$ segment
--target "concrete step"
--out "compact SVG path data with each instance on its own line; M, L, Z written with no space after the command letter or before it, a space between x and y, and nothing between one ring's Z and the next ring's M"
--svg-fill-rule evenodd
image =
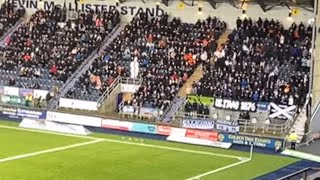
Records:
M167 123L171 122L172 120L172 119L179 110L181 106L183 106L185 102L185 98L183 97L176 97L173 101L170 107L168 108L170 108L166 113L163 119L164 122Z
M123 101L129 101L133 99L133 93L123 93Z
M192 87L193 82L198 81L203 77L203 72L202 65L199 65L195 70L194 72L183 86L179 91L178 96L181 97L185 97L189 94L191 93Z
M201 65L200 65L195 69L194 73L191 76L183 86L180 90L178 94L181 97L185 97L189 94L191 93L192 87L193 82L198 81L203 77L203 70ZM229 30L226 30L219 38L217 41L218 45L219 46L224 43L228 40L228 35L233 31Z
M231 30L226 30L219 38L217 42L219 47L220 45L225 43L228 39L229 34L233 31Z

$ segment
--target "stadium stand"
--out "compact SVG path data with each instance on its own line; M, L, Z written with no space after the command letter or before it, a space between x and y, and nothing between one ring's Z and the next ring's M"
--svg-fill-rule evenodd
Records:
M229 36L229 41L221 48L220 52L216 52L218 58L214 64L205 66L204 78L194 85L194 90L198 95L232 99L238 100L274 102L287 105L297 104L301 106L305 101L309 85L308 75L310 66L310 59L311 37L312 29L310 25L306 30L302 23L298 25L294 24L287 30L283 28L279 22L272 21L267 20L263 21L260 19L254 23L249 19L239 20L237 21L238 29L233 31Z
M193 83L192 93L200 96L236 100L240 101L263 102L273 102L277 104L288 105L297 105L301 108L306 100L309 84L310 53L312 29L310 25L306 28L303 23L298 25L294 23L289 29L284 29L282 25L277 21L259 18L256 22L246 18L243 20L237 19L237 28L230 34L227 42L221 45L215 53L216 58L214 62L206 64L204 68L203 78L198 82ZM192 105L188 102L185 106L186 112L196 111L202 114L209 114L202 103Z
M106 50L105 55L96 59L90 68L80 79L73 89L68 92L66 98L87 99L87 95L91 101L96 101L118 76L123 76L143 79L142 85L134 95L133 100L124 104L127 105L133 105L139 107L143 106L165 110L177 94L178 90L193 72L196 66L209 60L215 50L217 45L216 41L226 28L226 24L215 17L210 17L203 21L199 21L195 24L189 24L181 22L177 17L169 21L169 16L166 14L160 17L148 19L144 13L139 13L121 33Z
M3 60L0 66L0 70L1 84L7 86L12 86L27 89L39 89L52 91L62 86L67 80L96 48L100 47L103 40L113 28L120 20L119 14L116 10L109 12L96 12L80 13L78 18L74 20L67 19L66 10L56 7L50 11L38 10L30 19L27 23L22 24L10 37L7 37L6 42L0 52L2 54Z
M259 18L255 23L250 18L238 19L236 29L229 34L228 39L225 43L218 45L217 41L227 28L227 24L215 17L209 17L205 20L191 24L182 22L179 18L169 17L168 13L158 17L148 17L143 13L139 13L123 29L110 44L104 42L105 38L113 31L120 22L120 15L118 11L80 13L76 19L72 20L67 18L66 10L56 7L51 11L38 10L27 23L22 24L13 34L6 39L4 46L0 52L4 56L0 69L1 85L26 89L42 89L59 95L59 87L64 91L56 100L60 97L71 99L97 102L99 108L101 99L120 77L128 77L132 79L141 79L141 85L130 100L121 102L119 111L125 112L124 107L129 107L128 112L133 114L140 113L141 108L149 108L152 116L154 111L162 112L160 118L157 114L157 119L170 124L182 110L183 115L176 122L181 123L181 119L185 119L190 117L202 120L229 120L236 121L238 125L262 127L267 130L272 126L283 133L291 124L285 116L284 121L277 121L269 117L270 113L235 109L216 108L218 100L229 100L256 103L260 102L273 103L287 106L296 105L300 108L305 101L309 83L311 36L312 27L301 24L293 24L289 29L285 29L278 21ZM200 80L193 83L191 96L185 97L178 96L178 92L196 70L201 69L202 75ZM201 97L210 97L207 103L200 101ZM52 98L52 93L44 101L49 102ZM73 83L65 88L71 78ZM57 101L51 108L59 106ZM100 48L105 44L109 45L104 49ZM80 68L86 63L88 68ZM199 100L189 100L195 98Z

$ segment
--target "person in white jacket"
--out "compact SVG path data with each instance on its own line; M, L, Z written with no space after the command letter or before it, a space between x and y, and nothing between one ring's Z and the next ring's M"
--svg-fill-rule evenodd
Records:
M139 69L138 57L134 57L134 59L130 64L130 77L134 79L136 79L138 77Z

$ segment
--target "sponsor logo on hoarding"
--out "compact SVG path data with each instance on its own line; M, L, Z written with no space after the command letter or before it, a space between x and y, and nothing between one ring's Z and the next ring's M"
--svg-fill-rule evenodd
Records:
M262 147L274 149L282 146L282 141L275 139L265 138L250 136L240 135L228 134L224 133L220 133L218 137L218 140L222 142L229 142L233 144L248 145L253 145L258 147Z
M172 130L172 127L168 126L161 126L161 125L157 127L157 134L164 135L165 135L169 136Z
M42 119L42 120L46 119L46 111L36 111L25 109L19 108L1 107L0 108L0 116L3 118L11 118L16 119L29 118Z
M131 128L130 131L136 132L147 133L152 134L156 134L157 132L156 125L151 124L137 123L133 123Z
M218 139L218 134L217 132L203 131L199 130L195 130L187 129L186 132L185 138L186 137L201 139L205 139L215 141L219 140Z
M115 120L102 120L102 126L103 128L114 129L118 130L129 131L131 129L132 125L132 123L130 122Z

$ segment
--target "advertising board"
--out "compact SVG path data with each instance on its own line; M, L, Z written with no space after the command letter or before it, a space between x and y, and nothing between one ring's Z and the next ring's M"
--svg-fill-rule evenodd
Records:
M52 121L65 123L82 125L87 126L97 127L101 127L101 123L102 119L97 117L84 116L80 115L76 115L72 114L49 111L47 113L47 118L45 119Z
M60 98L59 101L59 107L69 108L78 109L88 110L93 111L97 111L98 109L98 103L93 101L88 101L73 99L64 98Z
M152 124L138 123L133 123L132 126L131 130L129 131L138 132L152 134L157 134L157 126Z
M218 140L222 142L229 142L233 144L245 145L249 145L249 147L252 143L254 146L268 148L275 149L282 146L283 141L278 139L265 138L259 137L250 136L242 135L229 134L225 133L220 133L218 137Z
M164 135L169 136L172 130L172 127L168 126L166 126L158 125L157 128L157 134L162 135Z
M213 141L217 141L218 139L218 133L216 132L211 131L207 131L195 130L187 129L186 132L185 137L195 138L200 139L205 139Z
M46 111L37 111L26 109L21 108L7 107L0 106L0 117L4 118L13 119L31 118L38 119L42 119L42 120L46 119Z
M102 127L104 128L113 129L117 130L130 131L131 128L132 130L132 124L134 123L124 121L114 120L107 119L103 119L102 122Z

